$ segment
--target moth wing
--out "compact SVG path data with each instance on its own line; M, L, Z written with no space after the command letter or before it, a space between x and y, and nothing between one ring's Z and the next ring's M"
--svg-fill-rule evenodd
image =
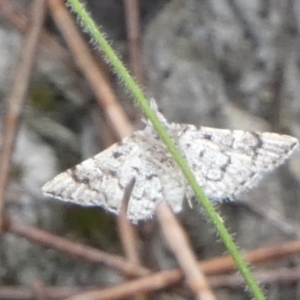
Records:
M245 190L252 187L264 173L272 170L284 162L294 151L298 145L298 140L294 137L272 133L257 133L234 130L218 129L206 127L197 128L191 124L178 127L176 134L178 144L185 156L194 173L199 184L209 198L217 200L234 198Z
M101 206L107 210L116 214L119 212L124 195L125 190L132 178L135 178L135 184L128 204L127 217L135 223L139 220L148 219L153 215L156 204L162 200L161 187L160 181L155 172L155 168L149 161L145 160L145 153L138 140L139 136L136 134L131 137L125 139L119 144L115 144L109 148L95 156L58 175L46 184L42 189L45 195L48 195L60 200L74 203L85 206Z

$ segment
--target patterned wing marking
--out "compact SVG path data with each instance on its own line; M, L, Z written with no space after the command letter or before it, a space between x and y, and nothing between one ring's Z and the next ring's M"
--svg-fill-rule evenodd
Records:
M199 129L192 125L182 125L179 130L177 126L173 135L177 137L179 146L193 170L199 184L210 199L219 200L233 198L254 185L259 178L266 172L271 170L283 163L293 152L298 147L298 139L289 136L272 133L255 133L236 130L217 129L213 128L203 127Z
M119 145L115 144L106 150L95 156L58 175L43 187L44 193L63 201L67 201L85 206L101 206L113 213L118 214L124 194L125 189L133 177L136 179L134 187L128 204L127 217L135 223L140 220L152 218L156 205L164 200L168 202L176 213L182 209L182 203L185 193L183 185L178 182L177 173L174 171L172 163L169 165L162 162L165 158L165 149L163 145L160 141L156 141L156 153L153 160L153 153L151 143L142 138L144 133L140 132L135 132L132 137L123 140Z

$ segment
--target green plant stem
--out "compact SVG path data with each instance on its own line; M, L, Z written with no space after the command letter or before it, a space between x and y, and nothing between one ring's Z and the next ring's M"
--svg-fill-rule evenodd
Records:
M263 293L259 286L256 282L246 263L237 248L232 238L225 227L221 218L216 211L210 201L205 195L199 186L195 177L185 160L177 148L173 140L170 136L157 117L155 113L150 107L147 99L141 89L131 76L127 70L94 22L88 14L81 3L77 0L68 0L69 4L79 17L85 29L87 29L98 44L110 63L131 93L139 104L144 113L151 122L172 155L174 159L184 174L188 182L191 186L211 220L217 229L221 238L237 265L239 270L244 278L255 299L260 300L264 300L265 298Z

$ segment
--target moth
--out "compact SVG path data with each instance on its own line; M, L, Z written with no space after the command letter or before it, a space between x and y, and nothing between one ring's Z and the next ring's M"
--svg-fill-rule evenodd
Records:
M129 137L91 158L58 175L46 184L42 189L45 195L84 206L101 206L106 210L115 214L119 212L125 189L134 177L135 183L128 203L127 216L133 223L151 218L155 212L156 206L165 200L175 213L181 212L183 200L194 196L193 192L162 141L149 121L145 121L146 127L142 130L135 132ZM198 127L186 124L169 123L159 111L153 99L150 104L166 128L190 166L199 184L211 201L234 200L240 193L253 187L265 173L274 169L290 157L298 146L298 140L291 136L272 133L249 132L238 130L219 129L206 127Z

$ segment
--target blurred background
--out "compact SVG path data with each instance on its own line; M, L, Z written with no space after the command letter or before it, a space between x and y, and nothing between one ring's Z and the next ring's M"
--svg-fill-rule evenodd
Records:
M63 299L68 293L45 293L47 286L71 287L81 291L82 286L108 287L122 282L125 276L105 265L85 261L59 252L42 242L42 237L25 236L33 227L97 248L114 255L123 255L122 245L119 239L116 218L100 209L91 209L45 200L41 192L42 185L62 171L100 152L134 130L143 128L141 111L102 56L96 44L75 24L74 30L83 40L78 40L66 16L69 12L62 9L63 1L45 1L46 12L25 102L20 107L19 125L12 156L8 180L5 186L4 219L7 223L0 238L0 299ZM286 1L268 0L182 0L156 1L86 0L86 7L120 56L143 87L147 95L155 98L161 110L170 122L255 131L270 131L300 137L300 2L296 0ZM240 249L246 250L275 245L284 245L300 238L300 156L297 152L290 161L268 176L254 189L242 195L236 202L216 205ZM13 86L18 84L18 67L25 50L24 43L34 17L34 1L16 0L0 0L0 125L3 133L7 127L8 110L14 101L11 97ZM299 255L295 254L251 268L265 287L267 299L300 299L300 278ZM187 203L183 212L178 216L188 235L199 260L224 255L225 249L197 202L191 208ZM142 263L153 270L168 269L177 265L173 255L168 248L155 219L139 226L136 240ZM238 279L215 281L213 290L217 299L251 299ZM194 299L182 286L181 291L171 290L149 295L148 299ZM23 227L25 234L14 228L14 221L31 227ZM6 140L0 139L2 149Z

